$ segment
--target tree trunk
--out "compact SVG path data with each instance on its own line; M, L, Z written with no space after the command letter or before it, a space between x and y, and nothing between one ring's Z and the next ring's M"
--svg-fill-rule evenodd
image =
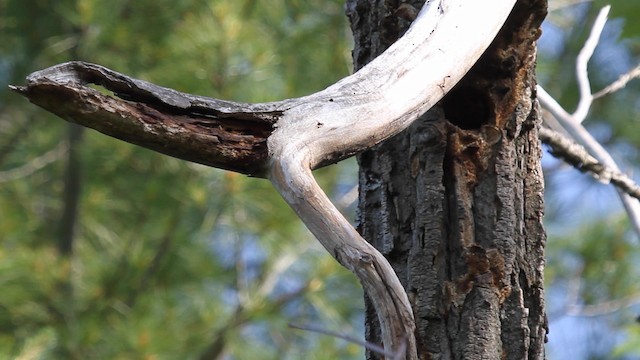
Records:
M546 13L546 0L525 0L519 2L493 44L469 73L443 101L405 131L359 156L360 174L359 229L362 235L388 258L409 295L416 321L416 337L420 359L543 359L547 328L543 292L543 275L545 235L542 224L543 208L543 177L540 165L541 150L537 130L540 120L535 94L535 42L540 33L539 27ZM422 6L420 0L401 5L395 1L348 0L346 8L355 37L353 59L357 70L381 53L405 31L411 19L405 15ZM366 337L369 342L381 344L378 316L366 298ZM367 359L379 359L379 355L369 351Z

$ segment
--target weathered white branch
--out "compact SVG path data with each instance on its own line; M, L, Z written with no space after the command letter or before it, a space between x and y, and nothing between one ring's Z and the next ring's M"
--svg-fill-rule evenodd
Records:
M608 14L611 7L607 5L601 9L593 25L589 36L583 47L576 58L576 74L580 95L580 99L577 107L573 115L574 119L579 122L583 122L589 112L593 99L588 72L588 63L599 41L602 32L606 23Z
M380 252L362 238L348 221L334 206L316 182L309 167L307 154L300 152L295 156L288 156L274 162L271 177L273 184L326 249L334 258L358 277L364 289L371 299L378 313L381 326L384 330L383 339L386 349L393 351L404 344L415 352L414 321L411 307L407 295L389 264ZM415 358L409 355L409 359Z
M593 99L597 99L606 95L617 91L625 87L628 82L635 78L640 77L640 65L638 65L626 73L620 75L618 79L607 86L603 89L594 94L593 95Z
M309 148L310 166L315 167L336 152L351 154L361 151L405 129L419 116L438 102L466 73L489 45L506 19L516 1L512 0L472 1L459 0L432 1L427 3L410 29L395 43L380 56L355 73L322 91L300 99L303 103L286 111L278 123L278 128L269 139L270 150L286 143L294 148Z

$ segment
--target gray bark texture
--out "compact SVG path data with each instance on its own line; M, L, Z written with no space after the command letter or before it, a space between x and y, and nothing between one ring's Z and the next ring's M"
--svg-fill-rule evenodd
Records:
M545 233L542 225L543 207L543 177L540 163L541 149L537 131L541 120L535 97L535 43L540 34L539 26L546 14L546 0L523 0L518 3L494 42L470 72L441 102L405 131L359 156L360 171L359 232L388 258L409 295L416 321L416 337L420 359L543 359L547 328L544 305L543 280ZM411 21L405 17L407 10L419 9L424 1L348 0L346 7L355 39L353 57L356 70L372 60L403 34ZM371 303L366 299L366 337L369 342L381 344L379 324ZM379 359L380 355L368 351L366 359Z

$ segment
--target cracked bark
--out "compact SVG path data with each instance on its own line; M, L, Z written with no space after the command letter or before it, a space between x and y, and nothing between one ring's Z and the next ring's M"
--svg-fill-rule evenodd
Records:
M358 156L360 167L359 232L388 258L408 293L416 320L416 333L419 359L543 359L547 328L543 294L543 274L545 234L542 225L543 203L543 179L539 161L541 153L537 130L540 120L535 99L535 41L539 34L539 26L546 13L546 1L527 0L518 2L510 17L492 45L470 72L442 101L405 131ZM355 39L354 60L356 68L361 67L390 45L407 25L404 19L395 17L399 4L393 1L349 0L347 7ZM381 344L378 317L367 296L365 321L367 341ZM368 351L367 359L378 359L379 355ZM411 5L419 8L422 1L409 1Z

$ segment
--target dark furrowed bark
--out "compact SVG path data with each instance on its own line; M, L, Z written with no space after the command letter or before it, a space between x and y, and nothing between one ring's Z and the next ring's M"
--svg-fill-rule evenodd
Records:
M417 324L416 334L420 358L463 359L491 358L500 359L544 358L544 343L547 329L543 295L543 257L545 234L542 226L543 188L537 127L540 120L535 104L535 44L546 7L545 1L520 1L490 49L443 101L404 132L359 156L360 184L359 226L362 234L387 257L409 294ZM396 29L403 21L391 18L396 11L391 3L355 0L347 2L356 41L354 56L356 69L372 58L392 41L387 37L403 32ZM380 343L376 312L367 300L366 328L368 342ZM369 359L380 358L374 353L367 353Z

